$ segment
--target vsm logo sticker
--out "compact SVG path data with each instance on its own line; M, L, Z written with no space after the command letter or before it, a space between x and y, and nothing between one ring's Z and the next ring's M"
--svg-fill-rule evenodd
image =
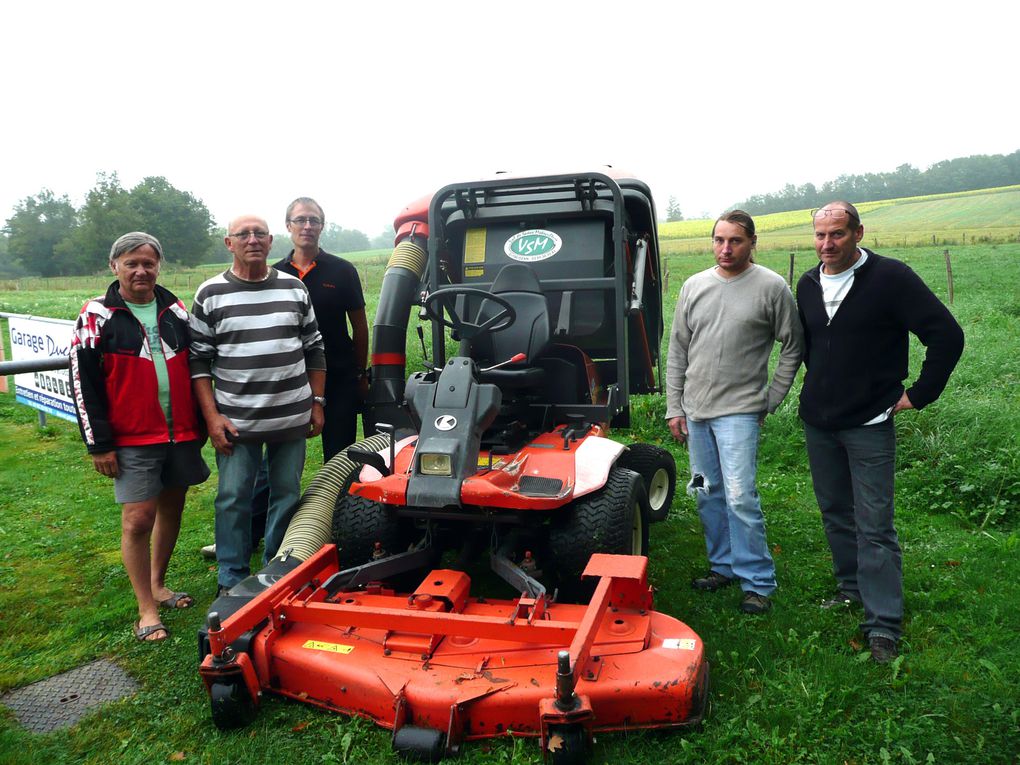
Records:
M519 232L508 239L504 245L504 252L512 259L523 262L535 262L551 258L562 248L562 240L559 235L552 231L541 229L532 229Z

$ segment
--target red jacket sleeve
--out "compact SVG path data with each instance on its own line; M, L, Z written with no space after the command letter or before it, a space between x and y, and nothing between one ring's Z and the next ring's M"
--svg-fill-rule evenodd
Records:
M75 325L70 354L70 379L72 394L77 412L80 432L89 453L103 453L114 449L113 433L110 427L100 344L100 337L106 309L96 301L90 301L82 308Z

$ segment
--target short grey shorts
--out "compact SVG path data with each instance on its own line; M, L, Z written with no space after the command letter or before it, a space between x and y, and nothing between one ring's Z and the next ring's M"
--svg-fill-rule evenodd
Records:
M118 503L141 502L158 496L165 487L186 487L202 483L209 477L210 471L203 458L199 440L181 443L145 446L118 447L116 450L119 474L114 480L115 498Z

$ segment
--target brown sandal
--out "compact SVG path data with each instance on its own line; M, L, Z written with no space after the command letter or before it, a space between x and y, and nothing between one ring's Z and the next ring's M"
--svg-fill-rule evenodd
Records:
M141 642L160 642L169 638L170 634L168 629L160 622L146 627L140 627L137 620L134 625L133 632L136 639ZM163 631L165 636L150 639L150 636L159 631Z
M172 592L168 598L158 601L158 605L162 608L171 610L191 608L194 604L194 600L187 592Z

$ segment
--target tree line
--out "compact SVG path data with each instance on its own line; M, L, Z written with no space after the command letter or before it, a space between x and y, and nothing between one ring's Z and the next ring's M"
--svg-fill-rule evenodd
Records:
M123 189L116 173L98 173L96 183L80 208L74 208L67 195L57 196L47 188L20 201L4 227L0 242L0 278L70 276L105 271L110 244L122 233L142 229L158 237L172 262L186 266L228 260L223 244L224 229L215 227L206 204L189 192L176 189L163 177L146 177L130 190ZM922 171L906 163L890 172L842 175L817 187L810 182L799 186L788 184L780 191L755 195L733 205L755 215L818 207L834 199L868 201L962 191L1020 184L1020 150L1008 155L978 155L941 161ZM387 231L371 239L360 231L328 222L319 241L326 251L338 253L390 247L393 237ZM271 254L273 260L284 257L292 247L288 236L276 235ZM668 199L667 221L684 220L675 196Z
M971 190L1020 184L1020 150L1008 155L977 155L940 161L922 172L909 164L901 165L891 172L842 175L817 187L810 182L799 186L788 184L781 190L771 193L754 195L732 206L754 214L763 214L820 207L831 200L869 201Z
M7 220L0 238L0 278L72 276L106 271L110 246L123 233L134 230L147 231L160 240L168 259L176 265L193 266L201 263L224 262L230 258L223 244L225 229L216 226L206 205L190 192L177 189L163 177L146 177L131 189L123 189L116 173L98 173L95 187L89 191L82 206L76 209L67 196L58 196L48 188L21 200ZM388 247L393 239L382 234L371 241L363 232L328 223L319 241L325 250L338 253L365 250L373 246ZM289 237L279 234L274 240L270 258L280 259L292 248Z

